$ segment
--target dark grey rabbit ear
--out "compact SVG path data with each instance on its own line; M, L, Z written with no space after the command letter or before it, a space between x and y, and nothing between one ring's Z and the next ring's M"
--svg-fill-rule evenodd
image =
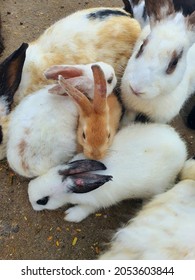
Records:
M0 64L0 103L2 100L4 106L6 107L4 111L8 114L10 112L13 101L14 95L20 83L22 74L22 71L26 55L26 49L28 48L28 44L24 43L15 51Z
M88 173L82 173L74 175L68 177L69 185L67 188L68 188L68 192L79 193L86 193L94 190L101 186L112 179L113 177L109 175L104 175Z
M98 161L94 160L85 159L83 160L77 160L69 163L65 165L65 168L58 171L59 175L63 175L62 180L63 182L65 180L67 176L72 175L78 174L91 171L104 170L106 169L106 166L102 163Z
M175 10L174 5L172 0L145 0L145 4L147 13L149 17L150 23L151 28L158 22L162 20L175 13Z

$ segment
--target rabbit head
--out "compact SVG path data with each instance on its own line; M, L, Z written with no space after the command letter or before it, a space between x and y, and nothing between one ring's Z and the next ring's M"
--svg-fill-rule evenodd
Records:
M68 82L61 77L59 78L59 82L69 96L71 96L78 106L79 110L79 120L78 129L77 133L78 143L82 148L83 152L87 158L99 160L103 158L112 142L117 129L119 124L120 117L116 118L116 123L110 125L110 120L112 117L110 114L110 109L115 110L115 108L109 108L107 100L111 95L107 99L106 90L106 80L104 74L99 65L92 65L91 67L93 72L94 80L94 96L92 102L82 93L75 88L71 86Z
M106 169L105 165L99 162L92 160L77 160L66 164L55 167L51 169L45 174L36 178L29 183L28 192L30 202L34 210L39 211L45 209L56 209L68 203L71 203L71 195L79 193L85 193L93 190L99 187L108 181L112 179L112 176L106 175L102 175L90 173L91 171L104 170Z
M185 18L181 12L175 12L174 6L172 0L146 0L145 2L148 15L149 15L150 31L148 27L148 32L142 33L142 37L138 42L135 48L132 56L129 61L123 77L124 83L128 89L129 93L144 99L151 99L157 96L168 94L175 90L183 78L184 75L187 68L187 55L190 48L195 41L195 12Z

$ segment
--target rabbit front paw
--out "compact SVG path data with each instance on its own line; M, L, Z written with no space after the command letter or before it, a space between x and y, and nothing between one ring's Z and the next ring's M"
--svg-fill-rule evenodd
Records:
M67 209L65 212L65 221L74 222L78 223L79 222L86 218L88 215L94 212L91 207L83 205L78 205Z

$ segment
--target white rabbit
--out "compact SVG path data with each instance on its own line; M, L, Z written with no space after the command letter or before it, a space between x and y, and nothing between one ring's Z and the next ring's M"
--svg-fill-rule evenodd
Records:
M36 178L29 183L28 193L30 202L34 210L55 209L69 203L77 205L68 209L65 213L65 220L75 222L79 222L98 209L111 206L125 199L132 199L137 198L146 199L151 197L156 194L163 192L168 188L172 186L186 159L186 148L184 143L174 129L167 125L159 124L139 124L137 123L121 129L116 135L108 153L102 162L108 169L97 173L101 176L109 175L113 177L112 181L109 181L99 188L90 192L90 188L87 187L90 182L90 178L86 184L83 180L89 176L85 173L77 172L76 178L67 176L66 177L67 169L72 173L69 165L60 165L52 169L42 176ZM88 193L82 194L74 193L81 191L83 186L87 188ZM80 159L84 156L81 153L71 160Z
M77 145L76 134L78 115L78 110L75 104L70 97L61 95L52 94L47 91L53 91L53 86L56 87L56 85L49 85L24 98L11 114L9 125L7 148L7 159L10 166L14 171L23 176L32 178L47 172L50 168L68 161L75 154ZM92 76L91 64L83 66L82 65L72 66L56 66L46 71L46 76L54 79L58 72L74 84L76 80L82 83L78 85L84 89L87 81L87 91L88 95L92 96L92 91L94 88ZM116 79L113 67L101 62L95 64L100 66L104 74L106 80L110 81L108 77L112 77L112 81L109 85L108 90L112 91L116 84ZM83 73L80 69L85 69L89 69ZM77 75L86 75L81 77Z
M171 121L179 112L185 102L193 92L195 87L194 68L193 62L195 58L195 12L186 18L179 12L175 12L172 0L147 0L145 1L150 20L150 26L146 26L143 30L138 40L131 57L128 63L122 79L121 88L121 94L124 105L126 108L126 115L123 122L128 122L128 118L134 118L135 113L142 113L149 117L151 121L166 123Z
M195 242L194 244L195 229L195 160L189 160L184 167L182 178L184 180L177 184L170 190L153 198L150 202L146 204L136 217L130 220L128 224L116 232L108 250L100 256L100 259L132 259L146 260L150 259L155 260L160 259L169 260L178 259L176 260L195 259Z

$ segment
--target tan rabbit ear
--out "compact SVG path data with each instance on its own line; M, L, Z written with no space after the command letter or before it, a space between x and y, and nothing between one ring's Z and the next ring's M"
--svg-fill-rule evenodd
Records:
M66 79L72 78L74 77L78 77L83 75L83 70L79 69L78 68L73 66L59 65L55 65L47 69L44 73L45 77L48 79L58 80L58 76L61 75Z
M166 18L170 15L175 13L175 10L174 5L172 0L145 0L145 4L147 12L149 16L150 24L151 28L158 22Z
M91 67L93 72L94 80L94 95L93 104L94 110L98 113L100 113L105 112L106 108L106 100L107 86L105 78L104 73L100 67L101 66L96 65L92 65Z
M92 108L91 102L89 100L84 94L74 87L66 80L60 75L58 79L59 83L65 92L66 93L71 97L72 97L84 114L88 116L90 115L93 109Z

